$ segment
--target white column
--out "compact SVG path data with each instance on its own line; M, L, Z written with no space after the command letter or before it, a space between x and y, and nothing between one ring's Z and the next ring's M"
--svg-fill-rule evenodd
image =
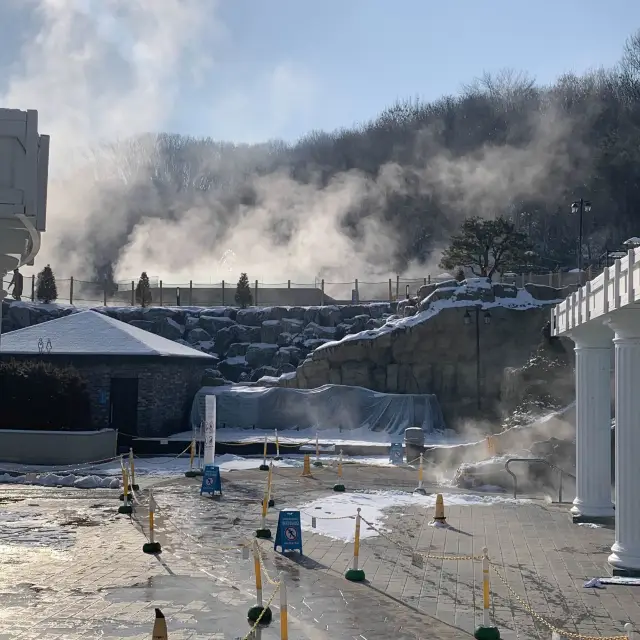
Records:
M640 575L640 309L628 309L618 311L612 314L609 324L615 332L615 414L616 458L615 491L616 509L615 540L608 560L615 572L627 572Z
M576 410L576 495L571 512L576 520L584 521L615 516L611 496L611 366L613 333L606 326L593 322L571 330L571 337L575 342Z

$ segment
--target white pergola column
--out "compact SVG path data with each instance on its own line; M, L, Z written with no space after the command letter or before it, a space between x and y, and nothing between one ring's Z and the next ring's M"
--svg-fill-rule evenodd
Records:
M615 539L608 561L612 566L615 574L640 575L640 313L640 309L619 310L611 315L608 323L615 332L615 438L616 458L615 491L616 510Z
M576 408L576 495L571 512L575 521L594 521L614 517L614 509L611 498L611 364L613 332L602 324L593 323L584 325L571 331L571 337L575 344Z

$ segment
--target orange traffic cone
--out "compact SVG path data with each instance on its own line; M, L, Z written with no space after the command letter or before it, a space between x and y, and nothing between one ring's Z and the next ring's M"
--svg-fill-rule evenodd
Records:
M155 620L152 633L152 640L168 640L168 636L167 629L166 620L161 610L157 608L155 610Z

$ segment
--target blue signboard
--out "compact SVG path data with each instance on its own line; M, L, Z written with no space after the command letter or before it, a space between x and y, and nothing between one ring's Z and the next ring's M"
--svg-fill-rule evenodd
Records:
M222 496L221 480L219 467L211 465L206 465L204 469L201 490L201 495L204 493L214 494L217 492Z
M404 459L403 446L400 442L396 444L390 444L389 455L389 461L393 464L402 464Z
M302 554L302 541L300 511L280 511L279 515L278 526L274 546L276 552L279 546L282 552L297 550Z

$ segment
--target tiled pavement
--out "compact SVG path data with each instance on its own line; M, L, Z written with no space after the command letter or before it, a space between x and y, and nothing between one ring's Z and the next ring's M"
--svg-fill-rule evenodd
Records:
M252 563L228 547L250 538L256 527L265 474L246 470L223 475L225 494L221 501L200 497L195 479L152 480L159 505L158 532L165 551L158 559L141 554L143 538L135 522L116 514L118 492L3 487L0 502L0 640L103 638L149 638L154 606L160 606L168 616L170 640L242 638L248 630L246 611L252 603ZM352 545L316 534L305 534L305 557L288 559L273 553L270 543L263 543L267 567L274 576L281 570L288 586L292 639L462 638L480 622L481 572L477 561L425 560L423 568L412 566L410 554L396 546L440 554L479 554L486 544L496 567L523 601L552 623L570 631L599 636L619 634L628 620L640 627L639 589L611 586L601 590L582 588L585 579L608 574L606 560L613 531L574 526L568 519L567 508L536 501L529 504L451 507L447 513L451 529L428 527L432 512L412 505L391 509L384 525L390 539L379 536L362 541L361 562L369 585L353 585L342 578L352 556ZM493 573L492 578L494 614L503 638L551 638L551 632L535 622ZM314 469L314 479L301 479L297 469L283 469L275 475L277 505L298 504L324 496L331 505L334 471ZM345 483L348 489L412 488L414 476L401 469L379 469L345 466ZM279 637L276 606L274 623L261 634L267 640ZM147 513L141 503L136 520L144 527ZM269 514L269 524L275 532L276 511ZM141 479L143 504L149 487ZM265 584L266 597L272 588Z
M573 525L568 515L568 505L554 505L540 499L518 504L501 503L488 506L455 506L447 508L448 530L428 526L433 514L431 510L413 506L391 509L385 527L392 541L381 536L364 539L361 546L360 561L370 586L438 619L470 632L481 623L481 563L464 560L425 560L423 568L413 567L407 547L426 553L453 555L480 555L484 546L488 547L492 562L492 612L503 638L551 638L551 630L532 616L529 607L553 626L571 633L599 636L624 635L624 623L631 622L640 630L640 587L607 586L603 589L584 589L584 582L590 578L611 575L606 561L613 538L613 530ZM278 470L274 487L280 503L298 504L324 496L330 506L335 471L313 469L314 479L300 479L298 469ZM308 570L341 577L351 561L353 546L318 534L305 534L304 548ZM223 476L231 492L247 497L247 505L237 512L234 534L243 529L248 534L257 527L259 502L265 474L243 471ZM350 467L345 472L345 483L349 489L410 488L415 485L411 475L401 469ZM205 519L215 532L217 519L230 512L210 507ZM275 510L270 516L270 525L274 532L277 515ZM186 500L181 518L189 511ZM498 578L499 572L513 592ZM216 531L215 538L227 536Z

